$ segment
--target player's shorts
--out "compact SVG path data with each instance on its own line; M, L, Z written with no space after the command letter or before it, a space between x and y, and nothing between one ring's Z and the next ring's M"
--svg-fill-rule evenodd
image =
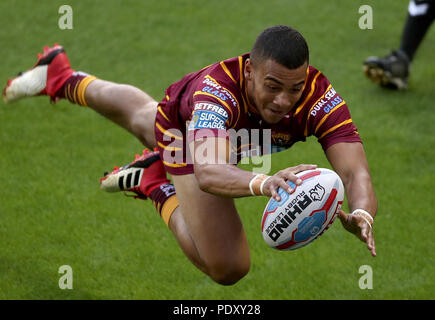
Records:
M192 174L194 170L190 155L188 148L187 140L186 123L184 123L179 114L179 102L177 99L171 100L167 90L164 98L158 105L155 123L155 134L157 147L166 170L170 175L179 175Z

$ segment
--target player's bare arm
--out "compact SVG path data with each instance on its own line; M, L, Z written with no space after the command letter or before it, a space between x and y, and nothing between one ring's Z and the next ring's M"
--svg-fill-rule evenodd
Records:
M201 189L206 192L222 196L234 198L255 195L262 195L270 197L274 197L275 200L280 201L277 189L280 187L290 193L294 190L285 182L290 181L297 185L301 184L302 180L297 177L296 174L303 171L317 168L317 166L312 164L301 164L297 166L286 168L270 176L266 175L260 175L256 178L257 175L250 171L241 169L234 165L229 163L231 147L228 140L221 138L209 137L201 141L195 141L191 143L191 150L213 150L216 152L208 152L209 156L201 154L202 163L195 162L195 174Z
M326 150L326 155L329 161L342 180L345 187L349 208L354 214L346 214L342 211L339 212L340 219L345 229L354 234L362 241L366 243L368 248L373 256L376 256L376 251L373 230L373 220L376 215L377 209L377 199L374 191L364 150L362 143L337 143Z

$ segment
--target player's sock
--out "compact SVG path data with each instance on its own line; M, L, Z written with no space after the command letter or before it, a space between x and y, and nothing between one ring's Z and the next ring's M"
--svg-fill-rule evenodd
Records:
M166 177L166 173L160 159L149 166L145 174L147 176L143 176L143 181L140 185L139 189L142 194L151 199L154 206L166 225L169 226L169 221L173 213L179 204L176 195L175 188Z
M150 192L149 197L152 201L158 212L164 221L167 226L169 226L169 221L172 215L179 204L176 196L175 187L171 184L161 184L160 186L154 189Z
M425 1L411 1L409 5L407 18L402 34L400 49L402 51L407 55L411 62L413 58L426 33L434 19L435 13L435 4Z
M64 98L75 104L82 106L88 106L85 98L85 92L89 84L93 81L97 79L96 77L83 72L74 72L65 82L61 88L56 92L56 98L59 99Z

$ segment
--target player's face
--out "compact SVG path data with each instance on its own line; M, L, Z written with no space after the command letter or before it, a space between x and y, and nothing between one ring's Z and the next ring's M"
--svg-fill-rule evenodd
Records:
M249 98L254 105L264 121L271 124L279 122L286 114L292 110L301 96L306 79L307 63L296 69L290 69L277 63L273 60L269 59L258 65L253 65L248 59L245 70L245 74L247 81L247 88Z

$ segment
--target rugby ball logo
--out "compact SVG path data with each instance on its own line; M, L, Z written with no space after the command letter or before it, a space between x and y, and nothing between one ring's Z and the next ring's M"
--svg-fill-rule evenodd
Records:
M271 198L266 206L262 216L261 227L264 240L271 247L280 250L293 250L306 246L322 234L334 221L337 213L341 208L344 197L344 187L340 178L334 171L323 168L305 171L297 174L303 182L302 185L296 187L293 183L288 182L295 190L291 195L280 188L278 192L282 200L278 202Z
M320 201L322 200L325 193L325 189L318 183L316 186L309 191L309 194L312 200L316 201Z

